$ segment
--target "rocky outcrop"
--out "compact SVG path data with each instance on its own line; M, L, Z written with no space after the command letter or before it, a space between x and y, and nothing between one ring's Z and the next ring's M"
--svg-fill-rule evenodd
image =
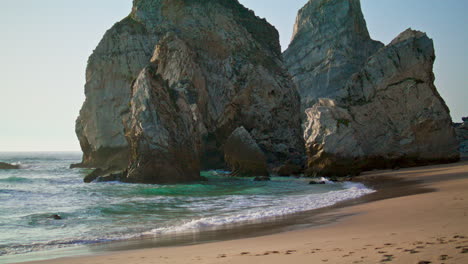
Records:
M284 53L285 62L298 87L301 98L303 110L310 107L323 97L334 99L345 95L344 87L348 79L355 73L361 69L369 57L384 45L371 39L361 9L360 0L311 0L300 10L297 18L291 43Z
M226 0L195 1L189 0L168 1L164 0L136 0L131 14L107 33L90 60L87 73L86 100L77 123L77 132L84 154L84 165L97 167L128 168L128 174L123 180L130 182L161 183L186 181L200 179L199 170L205 168L215 168L224 166L224 156L223 147L233 131L243 126L263 153L269 168L279 166L288 160L292 154L304 152L300 123L299 97L289 75L283 66L277 31L264 20L259 18L236 1Z
M369 58L365 66L348 81L345 89L347 96L337 100L323 99L307 111L307 117L305 135L308 154L309 173L318 173L322 175L342 175L357 173L363 170L378 168L401 167L455 161L459 159L456 140L448 108L434 86L433 64L435 59L433 43L424 33L409 29L401 34L387 46Z
M131 163L127 177L127 181L132 182L154 183L155 182L173 183L200 179L200 167L199 163L200 139L197 122L196 102L193 102L193 110L189 100L189 92L197 93L197 91L190 91L192 73L197 73L197 67L193 61L195 55L186 44L174 35L170 34L162 40L156 49L151 65L145 68L140 74L133 87L133 96L131 102L131 116L127 134L131 147Z
M101 167L105 168L114 167L122 169L128 167L129 153L129 145L125 137L124 124L128 118L131 93L131 85L141 71L148 63L153 53L154 48L159 39L158 35L148 31L146 26L134 16L130 15L108 30L89 59L86 71L86 79L85 92L86 98L76 123L76 131L83 153L83 162L73 167Z
M7 170L20 169L20 166L18 165L9 164L9 163L0 162L0 170Z
M468 158L468 117L464 117L463 119L463 123L455 125L455 129L459 143L459 148L460 154L462 158Z
M433 64L435 59L433 43L423 32L408 30L401 34L387 46L370 38L361 9L359 0L342 1L338 0L311 0L299 11L292 41L284 56L287 65L298 87L306 117L304 122L308 171L309 175L328 175L333 176L358 174L365 169L410 166L458 160L455 137L448 108L434 86Z
M250 134L244 127L241 127L236 129L226 141L224 148L225 161L232 170L232 175L237 176L269 176L267 165L266 158L262 151Z
M106 182L117 181L121 181L126 177L127 173L126 171L117 171L110 169L105 170L99 168L92 171L92 172L85 176L84 181L85 183L98 182Z

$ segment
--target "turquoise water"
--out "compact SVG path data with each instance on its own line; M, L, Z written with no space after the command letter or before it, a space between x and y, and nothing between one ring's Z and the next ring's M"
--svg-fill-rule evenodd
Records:
M247 223L328 206L340 201L359 197L373 191L361 185L348 183L341 184L309 185L307 179L273 177L272 182L256 182L249 178L228 178L225 172L216 171L202 172L208 181L191 184L175 185L160 185L124 184L116 182L84 184L81 179L91 171L84 169L69 169L69 165L80 161L81 153L0 153L0 161L21 164L21 170L0 170L0 263L3 255L7 257L58 248L69 247L142 237L214 230L230 224ZM63 218L59 220L51 218L56 213Z

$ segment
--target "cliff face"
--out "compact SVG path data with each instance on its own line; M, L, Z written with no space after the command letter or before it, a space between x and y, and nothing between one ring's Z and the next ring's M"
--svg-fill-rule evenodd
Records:
M309 155L309 169L324 174L346 174L351 169L357 171L368 169L419 165L459 160L457 145L448 109L444 102L435 89L432 68L435 57L432 40L420 32L408 30L399 36L389 45L372 56L363 69L352 77L346 87L347 97L339 100L323 99L307 111L308 119L305 132L306 144Z
M244 127L265 155L270 168L277 166L304 153L300 123L299 98L294 85L283 65L277 31L265 21L259 18L236 1L228 0L197 1L193 0L136 0L131 15L108 32L98 48L91 57L88 69L87 98L78 122L77 132L85 154L85 165L109 166L123 164L127 155L129 162L127 182L176 182L198 179L200 168L215 168L224 164L223 145L237 127ZM99 155L101 150L111 150L114 155ZM119 46L119 53L113 50L108 42ZM122 43L113 41L119 35ZM129 38L137 30L138 35ZM97 56L102 53L108 57ZM127 43L128 39L136 42Z
M76 131L83 153L83 162L80 166L89 167L106 167L125 168L128 164L129 150L124 131L124 121L128 117L131 92L131 85L141 71L148 63L152 55L154 48L159 38L156 34L150 34L144 25L130 16L116 24L107 32L89 59L86 74L86 80L85 91L86 99L76 122Z
M463 119L463 123L460 124L456 126L456 130L457 138L459 142L459 148L460 154L463 159L466 159L468 156L468 117L464 117Z
M459 160L459 156L456 150L456 141L448 108L434 86L433 64L435 59L433 43L423 32L408 30L401 34L386 47L370 39L359 5L359 1L312 0L299 12L294 39L290 47L284 54L291 72L294 76L300 92L307 117L304 124L309 173L325 175L347 175L369 169L418 165ZM309 109L309 103L315 102Z
M299 12L297 18L291 43L284 53L285 62L298 87L301 98L303 110L309 108L321 98L337 98L344 95L344 87L348 79L362 67L368 58L384 45L371 39L361 9L360 0L310 0Z

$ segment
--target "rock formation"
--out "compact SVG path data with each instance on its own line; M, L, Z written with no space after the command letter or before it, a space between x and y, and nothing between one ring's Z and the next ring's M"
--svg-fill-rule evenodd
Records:
M341 175L356 174L367 169L408 166L455 161L459 159L456 140L448 108L434 86L433 64L435 59L433 43L424 33L409 29L401 34L386 47L370 39L358 0L343 1L337 0L311 0L299 13L293 40L290 47L284 54L285 58L297 84L303 101L303 108L307 108L311 103L318 102L306 110L305 130L304 135L308 157L308 173L314 175Z
M462 158L468 158L468 117L464 117L466 118L463 118L463 123L455 125L456 130L457 138L460 144L459 145L459 150Z
M224 148L225 161L233 171L232 170L233 175L248 176L268 176L268 172L266 158L263 152L249 133L244 127L241 127L236 129L226 141Z
M0 162L0 169L3 170L7 170L20 169L20 166L18 165L13 165L8 163Z
M368 58L384 45L371 39L361 9L360 0L310 0L299 12L297 18L291 43L284 53L285 62L297 85L301 98L303 111L317 102L318 98L324 97L333 99L345 95L343 87L351 76L362 68Z
M86 80L85 91L86 99L76 123L76 131L83 153L82 167L101 167L106 168L113 167L122 169L128 167L129 149L124 130L124 123L128 118L131 93L131 85L143 68L148 64L159 37L130 15L108 30L89 59L86 74Z
M294 85L282 64L281 52L276 29L234 0L209 0L205 1L183 0L135 0L131 14L108 31L90 59L87 71L86 100L77 122L77 133L84 153L83 166L128 170L125 181L152 183L179 182L199 179L199 169L224 166L223 146L235 129L243 127L257 144L266 159L269 168L277 167L303 153L303 140L301 136L299 98Z

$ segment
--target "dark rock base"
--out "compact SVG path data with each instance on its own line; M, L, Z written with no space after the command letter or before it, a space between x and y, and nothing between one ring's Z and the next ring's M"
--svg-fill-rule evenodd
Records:
M395 159L390 159L382 157L373 157L353 159L338 157L329 155L325 158L317 159L309 161L309 166L305 174L308 176L336 177L357 176L363 172L378 169L396 169L432 165L454 163L460 161L460 157L458 155L451 158L439 159L423 159L415 157L403 157Z
M14 165L6 163L0 162L0 169L3 170L9 170L20 169L20 166L18 165Z

